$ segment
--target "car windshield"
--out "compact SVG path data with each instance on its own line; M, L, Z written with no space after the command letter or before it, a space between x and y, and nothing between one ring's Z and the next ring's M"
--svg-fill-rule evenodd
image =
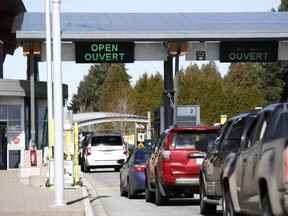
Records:
M173 144L175 148L195 148L195 142L198 141L205 141L209 144L214 142L215 138L216 138L217 132L210 132L210 133L206 131L204 132L203 130L203 133L195 132L176 132L173 138Z
M94 136L96 137L92 137L92 141L91 145L94 146L104 145L115 146L122 146L122 140L120 136Z

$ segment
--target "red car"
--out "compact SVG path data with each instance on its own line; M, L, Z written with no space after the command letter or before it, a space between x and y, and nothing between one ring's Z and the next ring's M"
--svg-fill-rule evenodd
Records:
M155 200L156 205L165 205L169 200L169 198L176 197L193 197L195 193L199 194L199 174L200 166L205 155L203 152L196 150L195 146L198 143L213 143L220 128L219 126L206 126L184 127L178 127L176 126L164 131L160 136L155 146L155 149L150 158L146 163L146 167L145 172L146 176L145 193L146 202L154 202Z

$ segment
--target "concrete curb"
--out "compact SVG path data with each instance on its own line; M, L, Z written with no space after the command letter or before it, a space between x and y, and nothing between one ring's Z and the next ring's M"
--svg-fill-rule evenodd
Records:
M96 190L93 187L85 177L83 175L83 188L85 188L86 193L89 193L89 195L88 199L91 210L93 216L93 212L94 211L94 215L101 216L107 216L107 215L102 204L102 203L98 197ZM89 197L90 199L90 197L93 199L91 199L93 203L91 204ZM93 209L94 210L92 212L92 207ZM86 213L86 209L85 207L85 211ZM91 206L93 205L93 207ZM84 195L83 196L84 198Z
M94 216L92 208L88 194L87 189L84 185L82 188L82 193L84 205L85 212L85 216Z

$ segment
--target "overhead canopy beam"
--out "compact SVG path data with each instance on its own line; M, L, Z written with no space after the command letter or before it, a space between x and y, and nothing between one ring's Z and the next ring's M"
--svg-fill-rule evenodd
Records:
M17 47L18 47L18 43L16 39L16 30L19 30L22 24L22 20L20 15L16 20L15 18L22 13L26 12L26 10L22 0L1 0L0 3L0 39L3 43L3 48L4 60L6 54L11 54L12 56L14 52Z

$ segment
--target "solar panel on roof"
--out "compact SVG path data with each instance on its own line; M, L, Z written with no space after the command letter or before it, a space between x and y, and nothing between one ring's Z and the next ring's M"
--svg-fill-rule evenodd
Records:
M252 12L236 13L231 13L61 13L61 31L63 40L100 39L115 39L123 40L127 39L140 40L159 40L176 39L195 40L201 38L211 40L215 40L221 38L235 38L240 37L255 38L259 37L268 38L287 38L288 30L288 12ZM28 13L25 14L21 30L17 31L17 39L21 40L34 38L45 39L45 13Z

